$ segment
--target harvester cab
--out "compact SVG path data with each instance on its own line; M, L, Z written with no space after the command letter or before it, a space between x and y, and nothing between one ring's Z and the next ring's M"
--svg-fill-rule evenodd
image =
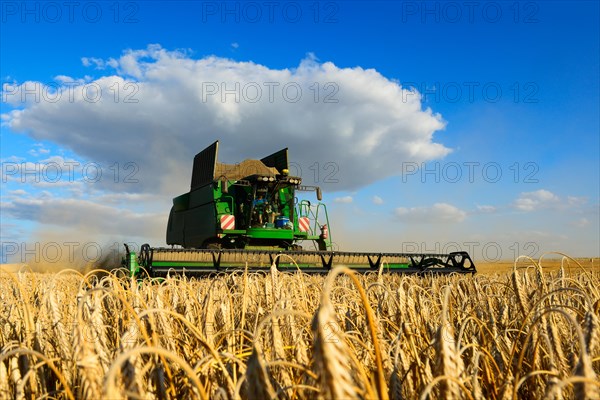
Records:
M331 248L330 235L322 236L322 227L328 224L327 208L323 203L312 204L309 200L298 200L297 191L316 191L318 200L321 200L321 191L318 187L301 185L301 177L291 176L289 170L287 148L259 160L246 160L238 164L226 164L218 162L218 140L195 156L190 191L173 199L167 230L167 244L186 248L221 249L244 249L301 250L303 242L311 243L316 250L327 250Z

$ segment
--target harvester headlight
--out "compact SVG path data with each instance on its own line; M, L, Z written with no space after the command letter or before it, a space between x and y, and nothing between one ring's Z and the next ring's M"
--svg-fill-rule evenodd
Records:
M268 181L270 179L267 177L262 177L263 182L264 181Z
M272 182L276 179L273 177L269 177L268 180Z

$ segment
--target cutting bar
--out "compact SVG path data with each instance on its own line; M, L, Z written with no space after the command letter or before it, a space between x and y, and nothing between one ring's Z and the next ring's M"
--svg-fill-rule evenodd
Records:
M203 276L247 270L251 272L270 271L272 265L281 272L290 272L299 271L310 274L327 274L330 270L339 266L344 266L361 273L371 272L398 273L476 273L475 265L467 252L455 252L444 254L386 253L353 252L265 250L231 249L198 249L154 248L144 244L138 255L127 250L127 266L133 275L149 274L152 278L175 274L183 274L187 276Z

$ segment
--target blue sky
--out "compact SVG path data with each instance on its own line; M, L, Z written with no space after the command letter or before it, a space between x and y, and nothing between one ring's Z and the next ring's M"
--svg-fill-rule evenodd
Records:
M521 254L538 256L547 251L562 251L575 256L599 256L600 14L598 1L422 2L409 1L277 2L22 2L2 1L0 75L3 83L1 136L2 182L2 254L24 259L36 242L42 251L45 243L109 244L127 241L164 246L164 229L172 197L187 191L193 154L220 137L222 161L237 162L288 147L305 183L323 185L331 221L331 234L340 249L382 251L468 249L479 260L509 259Z

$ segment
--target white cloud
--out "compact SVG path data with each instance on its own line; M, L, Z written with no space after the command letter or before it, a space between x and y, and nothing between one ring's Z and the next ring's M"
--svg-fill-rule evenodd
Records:
M39 163L55 163L60 165L61 166L66 166L69 164L76 164L81 162L77 161L71 158L65 158L62 156L55 155L39 161L41 162Z
M44 146L40 144L37 144L33 145L37 148L30 149L28 152L31 156L36 157L43 155L49 154L50 152L51 151L45 148L41 146Z
M13 155L3 159L0 159L0 162L5 163L19 163L25 161L25 158Z
M588 198L587 197L567 196L567 204L570 206L580 206L584 205L588 202Z
M516 199L514 203L514 207L522 211L533 211L537 209L551 205L555 205L559 203L560 199L556 195L549 191L542 189L536 191L530 192L523 192L518 199Z
M105 61L99 58L89 57L82 57L81 59L83 66L88 67L92 66L96 68L97 69L105 69L107 64Z
M320 63L311 56L292 69L274 69L251 62L241 62L215 57L192 59L186 51L168 51L155 44L146 49L126 51L120 58L104 61L90 57L82 59L84 65L116 69L115 73L88 82L101 90L101 98L96 103L88 100L82 86L69 85L73 93L72 99L66 87L58 101L28 102L2 116L12 131L25 132L37 140L53 142L73 151L81 158L107 165L132 161L139 167L137 192L151 190L172 196L188 188L193 156L216 139L221 139L220 161L239 162L246 158L259 158L285 147L289 148L290 159L302 170L304 183L310 185L313 174L310 167L318 162L322 173L331 173L323 167L328 163L337 167L329 183L318 182L327 190L352 190L385 178L401 170L401 163L408 160L418 162L445 157L451 150L434 140L434 134L446 126L441 116L423 107L419 93L411 94L398 83L389 79L372 69L338 67L331 62Z
M497 209L497 207L489 205L478 205L476 206L478 211L484 213L492 213L496 211Z
M90 80L88 76L87 79L76 79L72 77L64 75L58 75L54 77L54 80L60 83L68 83L72 85L75 84L84 84L88 81Z
M231 42L231 47L235 49L239 48L239 43L235 42L234 42L232 44Z
M590 223L590 221L586 218L581 218L571 223L575 226L579 228L583 228L589 225Z
M103 204L131 204L140 203L140 204L152 201L160 201L165 199L163 198L157 198L157 196L151 193L125 193L114 193L104 194L96 197L97 202ZM167 210L167 207L164 208Z
M122 235L138 236L142 233L149 238L156 238L161 237L165 230L168 213L155 214L151 213L138 213L85 200L55 198L46 192L35 198L29 198L15 199L10 203L3 204L2 211L17 219L35 221L43 224L66 228L78 228L83 233L105 234L109 232Z
M380 205L384 203L384 200L380 197L376 195L372 197L372 200L373 204L378 205Z
M532 197L536 198L543 202L556 201L558 200L558 196L557 196L551 192L543 189L537 191L526 193L525 194Z
M339 203L346 203L346 204L354 202L353 201L353 197L351 196L345 196L343 197L338 197L334 199L334 202Z
M466 212L452 205L445 203L437 203L430 207L416 207L408 208L400 207L395 209L395 214L398 219L405 222L432 223L443 222L461 222L466 218L467 214Z

